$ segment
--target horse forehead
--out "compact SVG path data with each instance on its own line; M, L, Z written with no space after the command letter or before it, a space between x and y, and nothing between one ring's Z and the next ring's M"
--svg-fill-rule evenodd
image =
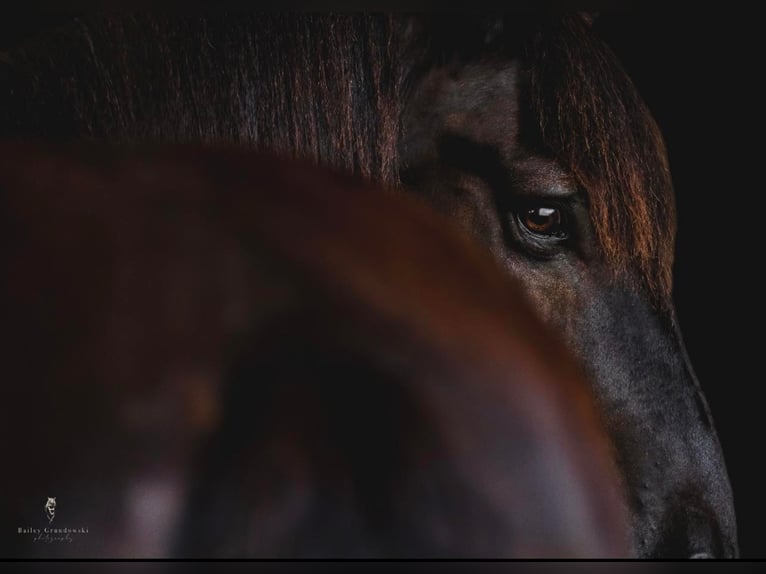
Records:
M425 80L421 108L428 116L428 123L434 132L460 135L480 143L494 146L509 159L516 155L519 145L519 109L520 86L518 61L466 64L456 68L443 68L435 71Z

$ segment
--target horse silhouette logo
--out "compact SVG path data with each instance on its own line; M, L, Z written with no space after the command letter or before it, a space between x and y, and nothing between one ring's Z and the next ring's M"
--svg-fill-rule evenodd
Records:
M48 497L44 508L46 516L48 517L49 523L51 523L55 517L56 505L56 497Z

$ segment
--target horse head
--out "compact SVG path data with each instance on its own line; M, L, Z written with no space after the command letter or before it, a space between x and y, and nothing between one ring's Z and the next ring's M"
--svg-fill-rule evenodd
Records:
M736 556L736 529L730 484L710 412L684 348L671 297L675 220L674 196L664 145L656 124L614 55L596 36L589 19L569 15L551 22L514 18L478 22L472 33L465 20L439 22L425 53L432 63L418 81L405 116L401 156L403 181L412 191L448 215L489 248L508 271L522 282L535 308L577 354L585 366L610 429L615 457L621 467L634 535L634 552L640 556Z

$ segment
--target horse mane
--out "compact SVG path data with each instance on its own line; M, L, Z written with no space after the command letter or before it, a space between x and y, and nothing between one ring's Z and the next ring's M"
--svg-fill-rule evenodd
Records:
M11 134L107 139L124 143L185 142L247 146L311 160L388 184L396 183L396 148L400 89L397 29L391 16L368 14L351 15L266 13L262 14L179 16L155 14L116 14L74 19L63 24L41 42L28 44L13 52L7 80L13 91L5 119L0 111L0 131Z

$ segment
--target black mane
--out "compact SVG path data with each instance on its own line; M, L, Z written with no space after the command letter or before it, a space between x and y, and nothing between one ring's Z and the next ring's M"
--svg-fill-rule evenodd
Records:
M325 15L268 13L207 16L118 15L72 19L41 41L20 48L11 54L3 91L5 117L0 117L2 135L106 139L123 143L178 142L252 146L310 159L387 183L395 180L395 158L401 82L399 27L391 17L380 15Z

